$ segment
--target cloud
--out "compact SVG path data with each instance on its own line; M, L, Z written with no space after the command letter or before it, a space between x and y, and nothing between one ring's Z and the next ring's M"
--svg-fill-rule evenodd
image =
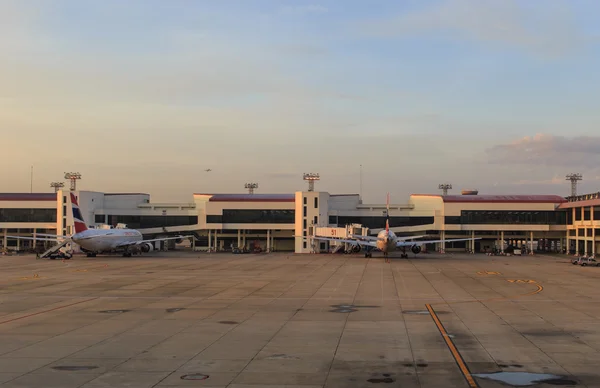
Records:
M568 137L545 134L537 134L533 137L527 136L507 144L497 145L486 150L489 163L496 164L512 164L556 166L572 168L597 169L600 164L600 136L586 136Z
M392 37L404 37L415 34L420 34L431 31L446 34L455 34L462 38L482 43L486 45L493 43L517 47L536 54L553 57L563 56L571 52L582 43L583 37L569 9L561 3L549 1L538 7L532 8L528 13L520 0L490 0L486 1L458 0L445 0L425 9L421 9L381 20L369 21L363 25L363 30L370 35Z
M320 5L307 5L303 6L289 6L283 7L280 11L281 13L286 14L302 15L307 14L323 14L328 12L328 8Z

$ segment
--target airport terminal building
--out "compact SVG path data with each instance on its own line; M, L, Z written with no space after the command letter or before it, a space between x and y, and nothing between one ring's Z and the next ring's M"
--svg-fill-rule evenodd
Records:
M106 193L90 191L75 191L84 218L89 227L102 228L127 226L141 231L146 239L180 234L192 236L192 249L225 252L239 246L257 252L286 251L299 253L330 252L335 244L296 237L316 234L331 237L344 237L350 226L374 233L385 227L385 204L363 204L358 194L334 194L316 191L300 191L290 194L222 194L196 193L189 203L152 203L147 193ZM443 240L424 248L436 252L470 251L475 253L518 248L528 251L551 251L594 256L600 247L600 197L597 193L567 198L551 195L471 195L412 194L405 204L390 204L390 227L399 236L427 235L427 239ZM0 244L4 249L22 251L34 249L33 241L14 239L8 236L21 235L34 236L39 233L69 235L73 233L68 190L55 193L0 193ZM52 242L36 241L36 248L48 247ZM453 238L469 238L473 240L454 242L444 241Z

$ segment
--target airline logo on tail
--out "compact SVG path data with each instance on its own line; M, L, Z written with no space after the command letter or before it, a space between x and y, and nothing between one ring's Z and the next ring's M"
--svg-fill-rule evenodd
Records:
M85 223L81 214L77 200L77 199L73 193L70 193L70 195L72 206L72 212L75 230L75 233L79 233L88 230L88 229Z

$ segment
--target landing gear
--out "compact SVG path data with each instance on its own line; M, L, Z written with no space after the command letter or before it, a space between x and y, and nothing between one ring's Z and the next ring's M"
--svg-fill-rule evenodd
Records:
M387 263L391 262L390 261L388 254L388 252L383 252L383 256L384 256L386 264Z
M96 257L97 255L97 253L95 252L87 252L86 255L88 257Z
M132 255L132 253L127 251L126 250L123 254L123 257L131 257Z
M365 252L365 258L370 258L372 257L372 253L370 252Z

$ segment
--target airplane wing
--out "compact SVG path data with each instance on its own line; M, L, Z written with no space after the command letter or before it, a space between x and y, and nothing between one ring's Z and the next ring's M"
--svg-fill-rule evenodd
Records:
M462 239L455 239L439 240L435 240L413 241L398 241L396 245L398 247L413 245L421 245L433 243L444 242L464 241L473 240L480 240L481 238L466 238Z
M33 238L35 237L15 236L6 236L7 238L20 239L28 240L43 241L47 241L62 242L66 240L71 240L67 237L68 238L49 238L39 237Z
M362 235L358 235L350 234L349 236L356 239L363 240L372 241L376 241L377 239L378 238L374 236Z
M375 240L369 241L354 240L348 239L331 238L327 237L314 236L293 236L296 237L300 237L306 239L311 238L317 240L331 241L335 241L343 243L348 243L348 244L365 246L376 247L376 245Z
M125 247L138 245L151 242L159 241L163 241L177 239L179 239L188 238L192 236L177 236L173 237L168 237L152 239L137 241L127 242L117 245L118 248L122 248Z

